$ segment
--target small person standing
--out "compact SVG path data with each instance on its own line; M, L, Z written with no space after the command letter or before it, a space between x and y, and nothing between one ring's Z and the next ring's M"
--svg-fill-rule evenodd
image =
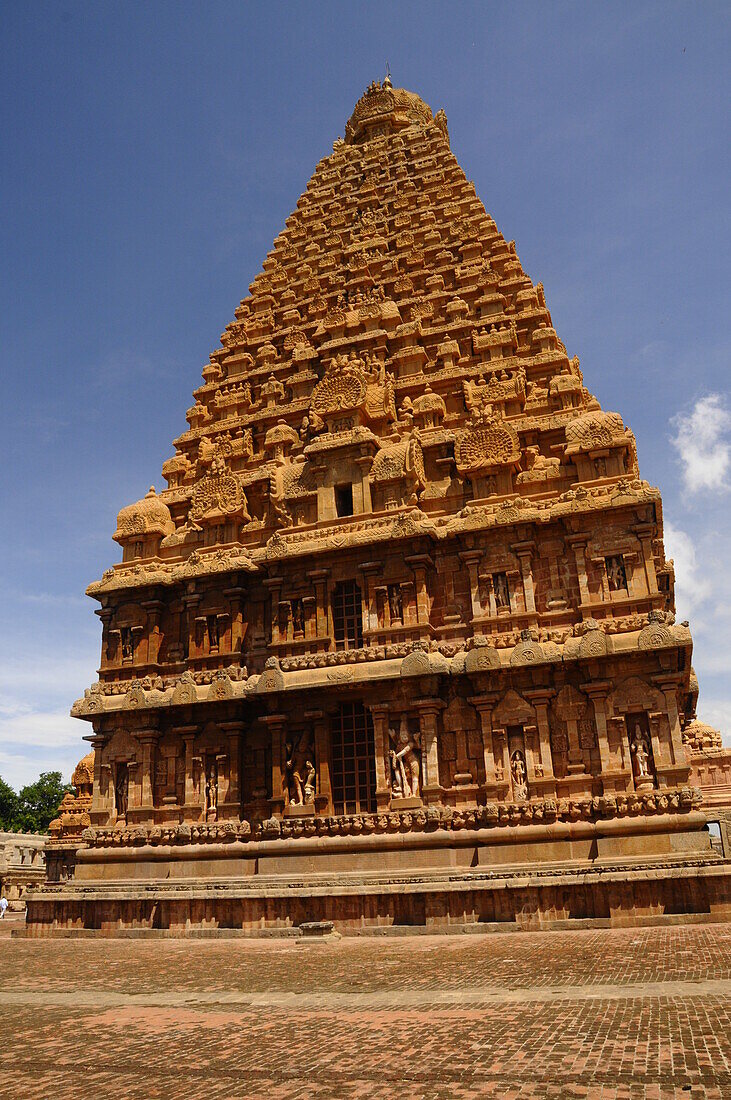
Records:
M4 895L0 897L0 919L4 919L6 911L8 907L8 901Z

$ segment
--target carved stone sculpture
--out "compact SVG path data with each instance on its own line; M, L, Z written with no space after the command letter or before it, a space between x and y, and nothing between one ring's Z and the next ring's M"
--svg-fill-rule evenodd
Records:
M207 773L205 789L206 793L206 820L215 821L217 817L218 809L218 768L216 762L211 762Z
M129 779L129 773L127 764L118 764L116 770L115 784L114 787L116 816L117 821L126 821L128 809Z
M511 771L513 795L515 801L521 802L527 800L528 796L527 772L525 756L522 750L516 748L511 755Z
M314 754L311 735L305 730L295 743L288 743L286 766L289 801L290 805L299 807L313 804L315 797L315 781L316 771L313 761Z
M632 763L632 768L636 786L641 787L653 785L654 779L652 765L650 739L637 720L634 726L630 743L630 748Z
M421 762L416 740L410 734L407 717L403 716L397 733L393 728L389 729L389 737L393 746L390 750L389 754L391 766L391 787L393 796L401 798L419 797L420 791L420 774Z

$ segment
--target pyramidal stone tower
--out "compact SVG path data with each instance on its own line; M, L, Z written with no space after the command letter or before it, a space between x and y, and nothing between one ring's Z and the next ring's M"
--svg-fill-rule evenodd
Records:
M542 286L524 273L514 243L504 239L450 150L446 116L388 80L367 88L330 155L322 159L209 362L163 475L168 487L120 510L115 534L123 559L89 587L104 628L99 679L72 710L89 723L94 755L93 794L79 848L66 846L56 879L29 904L29 927L263 928L332 920L338 928L609 918L616 921L672 912L729 913L728 866L711 850L683 741L697 696L688 626L674 623L673 569L663 554L661 494L640 478L634 436L618 413L603 411L553 327Z

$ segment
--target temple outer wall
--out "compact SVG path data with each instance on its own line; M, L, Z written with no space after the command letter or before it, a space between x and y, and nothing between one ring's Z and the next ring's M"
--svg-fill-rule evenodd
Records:
M23 910L26 905L26 895L29 889L42 885L46 879L45 850L47 837L43 835L8 832L0 832L0 891L8 900L10 910Z

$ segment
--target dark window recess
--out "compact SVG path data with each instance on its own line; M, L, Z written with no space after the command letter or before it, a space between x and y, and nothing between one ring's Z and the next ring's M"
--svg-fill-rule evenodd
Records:
M334 589L332 601L334 632L336 648L340 650L350 650L362 647L362 600L360 588L354 581L339 582Z
M121 654L123 660L132 659L134 655L135 641L131 627L124 627L120 629Z
M143 541L136 541L133 545L133 558L141 558L143 555Z
M341 706L331 725L333 810L336 815L376 811L375 784L375 757L372 718L361 703L348 703Z
M627 583L626 572L623 557L619 555L610 556L605 559L607 579L610 592L619 591L627 591Z
M335 486L335 498L336 512L338 517L353 516L353 491L352 484Z

